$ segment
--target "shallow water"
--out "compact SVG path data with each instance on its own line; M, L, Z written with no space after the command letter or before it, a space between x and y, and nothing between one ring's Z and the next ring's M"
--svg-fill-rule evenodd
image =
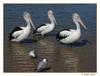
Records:
M49 5L44 4L44 5L33 4L27 5L9 5L5 4L4 7L4 72L38 72L34 69L36 69L37 64L42 58L46 58L48 61L48 66L51 67L51 68L44 71L45 72L96 72L96 5L94 4L83 4L85 5L79 4L76 5L72 4L68 4L58 5L60 4L53 5L47 4ZM37 26L43 23L48 22L49 22L49 20L47 16L47 12L49 9L53 10L55 16L57 20L57 25L55 30L47 35L45 38L40 38L40 39L35 41L35 37L31 34L29 38L22 43L12 43L8 40L9 34L16 25L22 26L25 25L25 22L23 18L22 17L23 12L27 11L31 13L33 21L35 24ZM57 41L55 37L57 32L64 28L75 28L75 24L73 22L71 17L74 12L75 12L79 13L82 18L82 19L88 28L88 30L87 31L82 28L82 35L79 41L78 41L72 45L72 47L69 45L65 45L58 42ZM35 50L38 56L38 58L32 58L28 56L29 51L33 50L33 49ZM72 26L69 26L70 25Z

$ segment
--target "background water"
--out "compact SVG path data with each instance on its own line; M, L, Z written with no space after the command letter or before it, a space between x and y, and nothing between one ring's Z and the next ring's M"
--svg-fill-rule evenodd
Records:
M47 58L48 62L48 66L49 66L52 68L45 71L48 72L96 72L96 4L4 4L4 72L36 72L35 68L36 68L38 62L43 58ZM32 40L34 39L32 33L26 42L19 44L21 43L13 43L9 42L8 37L9 37L9 33L13 30L15 26L26 26L26 24L22 16L22 14L26 11L30 12L32 16L32 19L36 27L44 23L50 22L49 17L48 19L47 12L48 10L52 10L57 21L57 25L54 31L48 34L47 35L45 38L40 39L37 41ZM86 26L87 26L88 30L84 30L83 26L82 28L81 26L82 34L82 35L79 41L78 41L71 47L67 45L59 44L61 43L57 42L55 37L57 32L63 29L68 28L75 28L75 25L72 19L72 15L73 13L77 13L80 14L81 18ZM35 59L30 58L28 55L29 51L34 49L39 56L39 58Z

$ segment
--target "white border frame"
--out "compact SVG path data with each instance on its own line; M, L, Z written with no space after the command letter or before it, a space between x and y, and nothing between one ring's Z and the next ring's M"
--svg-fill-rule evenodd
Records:
M98 46L96 47L99 47L100 37L100 35L98 35L98 32L100 32L99 27L100 29L100 22L99 24L100 20L100 10L99 12L100 6L100 1L99 3L100 0L29 0L31 1L27 0L22 1L20 0L0 0L0 27L1 25L0 32L0 44L1 42L0 46L0 50L1 48L0 53L0 75L7 76L15 76L13 75L18 76L22 75L27 76L34 76L32 75L36 76L40 76L39 75L43 76L47 76L47 75L51 76L52 75L57 76L55 75L60 76L83 76L81 75L86 76L84 75L82 74L84 73L4 73L3 70L3 4L7 4L6 3L8 4L13 3L17 4L15 3L20 4L25 4L23 3L28 4L38 4L36 3L41 4L46 3L46 4L50 3L48 4L57 4L55 3L60 4L67 4L65 3L70 4L77 4L75 3L79 4L82 3L82 4L86 3L87 4L93 4L91 3L95 4L93 3L97 4L97 26L98 24L97 29L97 37L98 43L97 44ZM97 56L97 64L99 64L98 66L99 68L100 66L100 60L98 59L100 55L98 54L100 54L99 50L100 52L99 48L96 49L98 50L97 53L98 51ZM91 75L93 76L99 76L100 75L99 72L100 69L98 68L97 69L97 73L92 73L95 74L95 75ZM89 74L92 74L90 73L86 73L90 75L87 75L87 76L92 76Z

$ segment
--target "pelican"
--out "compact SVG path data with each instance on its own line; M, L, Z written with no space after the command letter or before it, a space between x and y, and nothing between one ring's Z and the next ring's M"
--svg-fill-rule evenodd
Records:
M20 42L28 38L29 35L31 31L32 26L34 30L36 29L32 21L30 13L26 12L23 13L23 18L24 18L27 24L27 26L25 27L21 27L17 26L10 34L9 39L10 40L14 42Z
M62 31L58 33L56 39L60 42L66 44L70 44L76 41L80 38L81 34L80 24L86 29L88 28L85 26L78 13L74 13L72 16L72 18L74 22L76 25L76 29L67 29Z
M54 30L56 23L55 16L54 18L53 11L51 10L48 11L48 16L51 22L52 23L47 23L43 24L36 28L36 32L41 33L39 34L44 35Z

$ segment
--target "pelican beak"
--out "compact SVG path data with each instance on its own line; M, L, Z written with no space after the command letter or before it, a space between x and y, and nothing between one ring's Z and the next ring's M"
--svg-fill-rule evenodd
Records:
M87 27L86 26L81 19L79 19L79 23L87 30Z
M32 26L35 31L36 29L36 28L33 22L32 21L32 16L30 16L30 23Z
M56 20L53 14L52 18L55 24L57 24Z

